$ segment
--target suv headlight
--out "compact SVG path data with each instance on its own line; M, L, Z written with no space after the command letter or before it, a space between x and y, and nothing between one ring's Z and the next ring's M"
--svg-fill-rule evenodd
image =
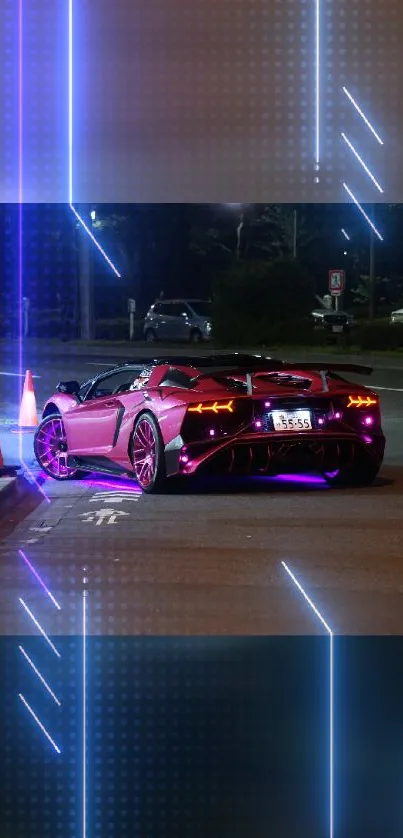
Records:
M211 322L207 321L205 321L204 327L207 333L210 333L212 328L212 326Z

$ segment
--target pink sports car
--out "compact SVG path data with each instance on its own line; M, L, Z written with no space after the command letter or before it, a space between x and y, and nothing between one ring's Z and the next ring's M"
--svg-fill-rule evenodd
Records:
M293 363L259 356L235 354L162 358L130 362L101 373L82 385L75 381L61 382L45 405L42 420L34 437L35 456L44 471L56 480L67 480L95 472L131 475L146 493L160 489L169 477L206 473L270 475L319 473L332 485L364 485L374 482L382 463L385 445L378 396L368 388L346 381L339 373L370 374L371 368L347 364Z

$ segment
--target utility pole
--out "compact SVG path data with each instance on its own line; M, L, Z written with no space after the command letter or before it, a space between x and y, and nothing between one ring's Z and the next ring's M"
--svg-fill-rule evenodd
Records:
M297 210L295 209L293 213L293 257L295 261L297 258Z
M376 268L375 239L374 229L370 228L369 266L369 319L373 321L375 315ZM372 207L372 220L375 224L375 204Z
M87 233L80 223L78 224L79 250L79 288L80 310L80 334L81 340L89 341L94 339L95 335L94 300L93 275L92 252L92 243ZM91 223L90 214L87 206L81 205L78 209L86 224L90 227Z

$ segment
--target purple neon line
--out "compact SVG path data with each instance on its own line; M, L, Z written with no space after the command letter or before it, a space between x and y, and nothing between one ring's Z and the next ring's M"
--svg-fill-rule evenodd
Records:
M44 591L58 610L61 610L61 607L44 582L36 570L23 551L20 548L19 554L27 565L32 573L39 583Z
M60 755L61 751L60 749L50 735L43 724L33 710L23 695L19 694L20 699L35 721L40 729L51 744L56 752Z
M18 347L18 364L19 376L18 381L20 386L23 375L23 357L22 350L23 328L22 302L23 296L23 180L24 176L23 161L23 48L23 0L18 0L18 330L19 334ZM32 479L38 490L49 504L50 500L23 459L23 448L22 435L19 434L19 460L21 465ZM18 387L18 400L21 400L21 386Z
M22 218L23 186L23 0L19 0L18 7L18 203L18 301L19 309L18 313L19 333L18 362L20 375L18 380L19 384L18 399L21 400L21 392L20 385L22 374L22 333L23 329L22 308L23 282L22 247L23 241ZM20 436L19 443L19 459L22 464L22 439Z
M52 649L55 654L58 658L61 658L61 655L48 636L23 599L19 596L19 602L23 607L30 617L35 626L37 627L41 634Z

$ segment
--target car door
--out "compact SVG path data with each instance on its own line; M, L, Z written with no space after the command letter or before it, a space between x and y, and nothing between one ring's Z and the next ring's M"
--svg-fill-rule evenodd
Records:
M175 309L175 304L166 302L161 304L161 310L159 318L158 335L159 339L166 340L170 340L174 339L175 329L174 313Z
M65 424L69 454L80 456L94 456L107 455L116 444L119 425L124 415L125 407L123 399L125 393L129 392L131 385L140 372L139 368L130 368L101 376L90 389L84 402L66 414Z
M191 311L185 302L179 302L174 304L175 306L173 321L174 319L174 332L173 339L181 341L188 341L190 337L191 327Z

